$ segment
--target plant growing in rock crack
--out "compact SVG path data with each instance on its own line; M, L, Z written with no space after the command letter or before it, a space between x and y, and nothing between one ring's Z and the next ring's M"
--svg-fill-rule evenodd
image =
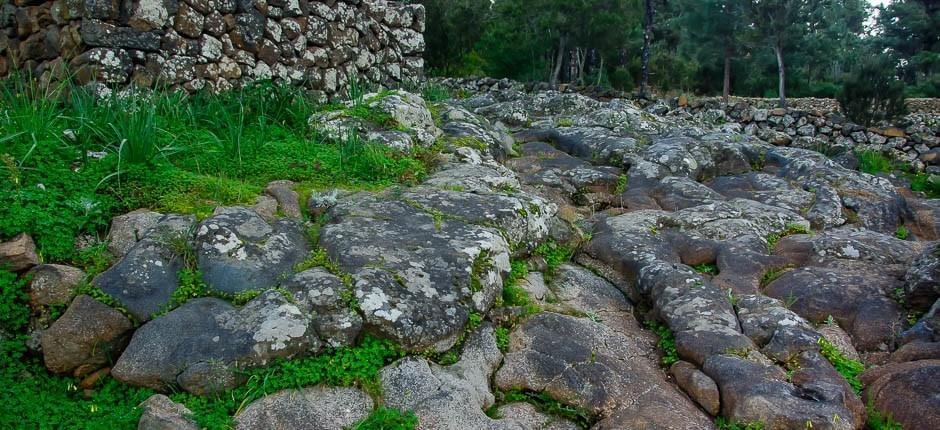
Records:
M763 430L765 425L761 422L756 422L742 423L734 421L728 418L719 416L715 420L715 426L720 430Z
M761 278L759 285L761 289L763 289L781 276L788 271L792 269L789 265L784 267L774 268L767 270Z
M453 364L458 362L467 336L479 327L483 320L483 315L476 312L471 312L468 316L468 320L462 332L453 346L446 351L440 352L428 351L423 354L428 359L444 366Z
M906 240L909 238L910 234L909 230L906 227L902 226L898 226L895 232L895 237L901 240Z
M588 410L575 406L570 405L551 397L548 393L516 390L497 393L497 404L486 411L487 415L496 419L501 418L498 413L498 407L505 404L520 402L525 402L535 406L536 409L543 413L564 419L572 422L580 428L589 428L596 419Z
M716 263L703 263L691 266L696 272L709 275L714 276L719 274L719 269Z
M418 424L418 418L413 412L409 411L403 412L397 409L381 406L376 409L367 417L350 428L350 430L412 430L416 428Z
M856 393L860 393L862 388L862 384L858 377L865 369L864 365L858 361L847 358L836 346L824 338L820 338L817 343L820 349L820 352L846 380Z
M895 421L890 413L884 413L875 408L873 401L869 401L866 405L867 418L866 429L871 430L904 430L901 424Z
M482 291L484 287L482 281L483 276L493 267L493 263L490 257L490 250L481 250L474 259L472 263L471 270L470 283L469 287L472 293Z
M570 260L574 254L574 250L566 247L557 243L553 240L549 239L538 246L534 251L535 254L541 256L545 260L547 267L546 275L553 276L557 270L561 265Z
M661 365L667 368L678 361L679 361L678 353L676 348L675 337L672 331L666 325L650 320L646 322L646 327L659 337L657 345L662 352L663 356L661 360Z
M768 251L772 252L778 242L785 237L797 234L812 234L812 231L808 228L800 224L790 223L785 226L785 229L779 232L770 234L765 237L765 241L767 242L767 247Z

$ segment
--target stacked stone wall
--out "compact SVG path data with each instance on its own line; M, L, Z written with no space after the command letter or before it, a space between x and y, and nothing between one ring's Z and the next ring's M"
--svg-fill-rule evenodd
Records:
M143 87L165 86L193 91L205 88L225 90L250 81L269 79L304 85L330 96L344 92L350 82L393 84L422 78L423 68L425 12L423 6L375 0L13 0L0 5L0 77L13 73L28 74L44 82L57 81L69 77L79 84L94 82L114 86L133 84Z

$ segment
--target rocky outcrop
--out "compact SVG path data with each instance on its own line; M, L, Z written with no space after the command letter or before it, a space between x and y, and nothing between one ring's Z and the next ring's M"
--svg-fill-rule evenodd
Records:
M423 73L425 11L422 5L370 0L262 2L145 0L130 2L91 0L84 2L33 1L16 3L5 8L2 33L6 35L0 48L0 77L14 70L27 71L44 82L61 80L68 66L73 80L81 84L94 81L103 88L131 84L141 87L166 86L192 91L203 89L224 90L255 80L274 79L285 83L304 84L326 96L345 94L350 83L394 84L418 79Z
M264 429L285 429L338 430L350 428L369 414L373 408L373 400L367 394L356 388L337 388L320 386L293 390L284 390L266 396L246 406L235 418L235 428L239 430Z
M58 373L74 373L80 377L109 364L120 354L127 342L132 326L130 321L119 312L85 295L80 295L74 299L64 314L42 333L42 347L45 365L50 371Z
M311 326L310 317L278 292L271 290L254 299L239 310L221 299L209 298L195 299L172 311L141 326L134 334L126 350L120 357L112 371L115 378L126 383L161 390L178 385L185 390L198 394L208 394L232 388L242 382L235 370L239 367L253 367L267 364L277 358L286 358L318 351L322 344Z
M465 148L470 156L463 162L456 158L430 177L424 185L403 191L393 190L376 194L362 193L341 201L326 213L328 221L320 230L319 244L342 269L353 277L353 293L366 330L394 339L408 349L445 351L454 344L472 312L485 313L492 307L502 288L502 279L508 273L511 250L532 248L548 234L547 222L557 209L554 205L529 194L500 187L504 183L518 183L513 174L491 161L484 161L476 150Z

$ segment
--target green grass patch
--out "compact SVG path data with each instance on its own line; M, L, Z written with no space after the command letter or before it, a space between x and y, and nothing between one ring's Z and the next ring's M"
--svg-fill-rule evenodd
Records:
M882 173L887 173L895 170L894 162L882 153L883 152L869 150L856 152L859 163L858 170L867 173L875 175Z
M511 270L503 284L503 288L501 296L501 305L506 306L515 306L523 308L523 315L532 315L540 311L538 304L533 302L527 291L518 284L528 276L528 269L525 261L515 260L511 262Z
M661 361L661 366L668 367L680 360L677 352L674 333L664 324L659 323L655 321L646 321L646 327L658 336L659 340L657 344L663 354Z
M46 89L20 79L0 80L0 198L0 241L25 231L32 236L46 262L71 262L79 257L72 241L80 234L102 235L114 215L142 207L163 211L208 216L217 205L251 204L267 182L279 179L293 180L303 189L331 188L376 189L399 183L416 183L428 173L423 157L407 155L354 137L333 141L319 137L306 122L311 114L323 109L303 89L263 82L239 90L215 94L208 92L190 94L160 91L99 100L82 88L66 86ZM356 113L384 124L389 121L372 111Z
M862 384L858 377L865 369L864 365L858 361L849 359L842 354L834 345L824 338L819 338L818 343L820 348L820 352L835 368L846 380L856 393L860 393L862 389Z
M902 226L898 226L895 232L895 237L899 239L904 240L908 239L910 236L910 232L906 227Z
M918 173L916 174L910 173L905 175L909 181L911 190L924 193L929 198L940 198L940 175L936 175L923 173Z

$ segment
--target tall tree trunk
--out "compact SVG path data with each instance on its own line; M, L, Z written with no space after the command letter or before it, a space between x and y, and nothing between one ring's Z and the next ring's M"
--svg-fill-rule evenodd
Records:
M584 75L585 71L585 67L587 60L587 50L585 49L577 48L576 53L578 61L578 77L579 85L584 86L585 84Z
M723 95L723 99L724 103L728 103L730 94L731 76L731 62L732 50L730 46L726 46L724 53L724 64Z
M603 74L605 70L604 67L604 59L602 56L600 59L600 64L598 70L598 74L597 81L595 86L600 87L602 80Z
M645 9L644 26L644 34L643 47L641 59L641 72L640 92L643 97L649 96L649 68L650 46L652 38L652 29L654 13L652 0L644 0Z
M779 79L778 89L779 93L779 106L783 108L787 106L785 90L785 82L786 78L783 49L779 42L775 45L774 50L777 58Z
M560 73L562 69L562 65L566 51L567 40L567 36L563 34L560 36L558 50L556 56L555 63L550 82L551 87L556 87L558 83Z

